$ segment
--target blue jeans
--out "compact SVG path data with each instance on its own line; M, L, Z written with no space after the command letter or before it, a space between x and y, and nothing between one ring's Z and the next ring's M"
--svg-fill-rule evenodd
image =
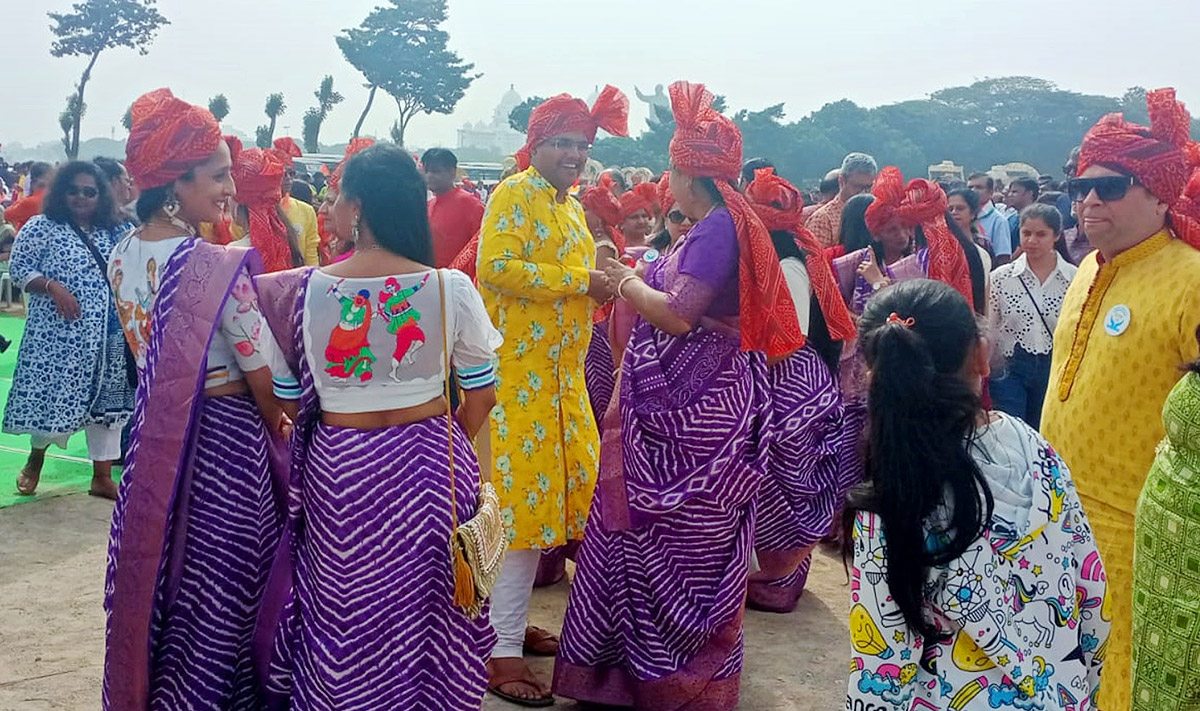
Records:
M1051 354L1030 354L1017 343L1012 357L1007 361L1007 369L1003 378L990 380L989 387L993 408L1020 418L1035 429L1039 429L1042 408L1049 380L1051 364Z

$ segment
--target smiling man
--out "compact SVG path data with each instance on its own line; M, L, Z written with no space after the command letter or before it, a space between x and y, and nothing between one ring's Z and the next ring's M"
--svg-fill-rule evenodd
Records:
M510 545L492 596L491 621L499 639L489 664L489 690L500 697L522 705L550 705L549 687L534 675L522 658L525 647L542 654L555 654L558 639L546 631L526 627L529 601L541 551L582 539L598 468L599 437L585 385L584 363L591 337L593 309L611 297L612 286L594 264L595 246L580 202L567 193L580 178L599 127L614 135L627 136L629 101L620 91L608 85L590 110L584 102L563 93L534 108L529 120L526 143L516 158L523 171L499 183L489 202L480 232L477 282L492 321L504 336L496 377L497 405L489 418L492 470Z
M1189 141L1190 117L1170 88L1148 93L1150 128L1126 122L1119 113L1106 116L1084 136L1077 176L1067 186L1083 227L1096 250L1084 259L1065 297L1054 337L1051 377L1043 411L1042 432L1068 463L1093 528L1107 574L1113 624L1098 707L1106 710L1131 708L1130 674L1134 524L1135 507L1158 443L1163 439L1162 408L1165 397L1181 376L1181 364L1196 360L1200 301L1200 204L1184 195L1191 171L1186 156L1198 147ZM1162 666L1169 644L1139 652Z

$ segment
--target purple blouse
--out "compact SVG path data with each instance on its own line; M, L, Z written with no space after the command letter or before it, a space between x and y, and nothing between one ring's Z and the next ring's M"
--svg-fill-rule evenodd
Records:
M694 325L704 316L716 319L725 319L738 316L738 248L736 230L732 217L726 208L720 207L695 225L668 256L655 263L646 275L647 284L668 294L668 304L677 315Z

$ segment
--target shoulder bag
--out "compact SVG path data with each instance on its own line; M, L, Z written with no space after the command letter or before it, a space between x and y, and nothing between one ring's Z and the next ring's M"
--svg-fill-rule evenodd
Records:
M450 404L451 377L452 373L448 334L447 303L442 270L438 268L437 272L442 311L442 323L445 372L446 415L450 476L450 503L452 523L450 549L453 565L454 591L454 604L473 619L479 615L499 575L506 547L504 528L501 518L498 494L481 466L480 487L476 512L468 521L459 524L456 508L453 415Z

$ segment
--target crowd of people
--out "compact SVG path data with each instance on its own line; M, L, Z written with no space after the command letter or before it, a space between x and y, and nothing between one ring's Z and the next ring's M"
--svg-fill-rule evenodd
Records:
M848 709L1190 709L1200 702L1196 484L1200 471L1200 149L1172 89L1148 93L1150 127L1107 115L1083 136L1064 181L972 175L959 184L914 178L853 152L807 197L764 158L744 159L740 134L703 85L677 81L669 90L676 127L666 174L613 170L582 180L597 131L626 136L629 100L611 85L591 105L563 93L535 107L511 173L485 195L460 176L453 152L435 147L416 160L398 147L356 138L330 175L297 173L298 145L282 138L271 149L245 148L206 111L160 88L135 101L125 160L24 165L4 218L16 228L10 274L28 296L28 318L2 428L33 439L18 491L35 492L47 448L82 430L95 468L91 494L115 499L105 586L104 709L478 709L486 692L523 707L551 706L556 695L603 707L720 711L738 706L746 609L793 615L819 545L842 551L850 581ZM532 589L562 580L567 558L575 561L561 634L527 624ZM526 655L556 656L553 680L534 674Z

